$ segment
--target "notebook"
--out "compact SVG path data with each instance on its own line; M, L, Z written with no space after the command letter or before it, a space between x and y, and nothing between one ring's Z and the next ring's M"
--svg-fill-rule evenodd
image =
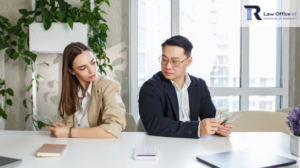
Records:
M61 157L66 148L66 145L64 144L44 144L37 152L37 157Z
M14 167L18 165L23 161L20 159L11 158L0 156L0 168L9 168Z
M223 168L247 168L268 167L274 167L285 166L295 164L298 162L295 160L291 159L271 153L256 150L248 149L247 150L243 150L227 152L220 153L207 155L197 156L196 158L201 162L214 168L222 167Z

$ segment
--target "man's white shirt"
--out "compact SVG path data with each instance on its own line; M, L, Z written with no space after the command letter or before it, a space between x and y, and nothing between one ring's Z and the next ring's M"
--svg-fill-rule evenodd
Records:
M184 84L182 88L183 89L178 88L176 84L171 80L171 82L175 89L177 96L179 107L179 120L183 122L190 121L190 112L188 88L190 86L191 82L191 80L187 72L185 75L185 79ZM199 121L198 132L198 137L200 137L200 123Z

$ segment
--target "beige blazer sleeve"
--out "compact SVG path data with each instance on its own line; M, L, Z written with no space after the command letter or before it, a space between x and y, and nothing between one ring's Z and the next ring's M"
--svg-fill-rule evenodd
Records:
M119 83L106 78L107 77L103 77L102 82L102 102L101 119L102 120L100 126L101 127L106 131L110 133L111 133L117 137L119 137L120 132L124 130L126 125L125 113L126 113L125 107L123 103L121 98L120 93L121 88Z

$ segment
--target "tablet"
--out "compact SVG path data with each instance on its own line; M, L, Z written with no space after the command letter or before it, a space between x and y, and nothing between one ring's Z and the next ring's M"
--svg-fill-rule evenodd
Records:
M242 150L226 152L207 155L203 155L195 157L199 160L199 161L214 168L222 167L223 168L247 168L268 167L278 167L296 164L297 162L296 160L290 159L282 156L267 152L249 149L245 150Z
M14 167L20 164L22 161L21 159L18 159L6 157L0 156L0 168L7 168Z

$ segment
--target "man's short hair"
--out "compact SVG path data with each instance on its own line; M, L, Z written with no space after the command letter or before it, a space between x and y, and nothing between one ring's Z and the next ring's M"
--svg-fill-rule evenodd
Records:
M184 37L180 35L175 35L177 36L174 36L166 40L161 46L162 46L162 50L164 49L165 45L176 46L178 46L184 48L184 54L188 56L189 58L191 55L191 51L193 47L192 43L185 37Z

